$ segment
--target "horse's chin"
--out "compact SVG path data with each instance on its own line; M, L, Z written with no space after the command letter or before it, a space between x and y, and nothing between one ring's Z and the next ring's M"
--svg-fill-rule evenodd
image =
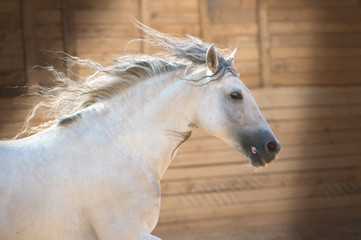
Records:
M248 156L249 159L252 166L255 167L264 167L268 164L267 163L263 158L262 160L262 157L257 154L252 154Z
M248 155L249 160L250 158L250 163L255 167L264 167L268 165L270 163L276 159L276 156L272 156L265 154L260 154L257 152L256 154L250 153Z

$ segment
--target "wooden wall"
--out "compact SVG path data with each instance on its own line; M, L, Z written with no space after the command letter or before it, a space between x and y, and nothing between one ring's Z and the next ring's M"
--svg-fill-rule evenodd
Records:
M360 83L361 75L360 68L361 70L361 23L360 2L355 0L333 1L329 0L325 1L303 1L271 0L266 3L268 6L268 33L270 40L270 67L272 74L272 78L275 84L284 85L297 85L301 84L324 85L333 84L340 85Z
M128 18L133 16L150 26L167 33L190 34L232 49L238 47L236 67L242 79L250 88L261 110L282 144L280 158L265 169L255 170L247 166L248 160L233 149L201 130L196 131L190 140L184 145L162 180L162 207L158 231L180 224L190 227L194 221L211 221L236 217L265 219L266 214L276 221L283 216L290 222L301 217L309 220L314 212L330 213L337 212L337 219L353 213L352 208L360 209L361 201L361 79L361 3L357 0L291 0L185 0L181 1L159 0L106 0L102 1L92 0L71 1L67 0L0 0L1 9L0 38L0 86L17 86L33 82L49 83L48 74L41 70L32 70L33 65L56 64L61 68L67 63L56 63L52 57L42 53L41 49L63 50L77 56L94 60L104 64L108 63L117 55L123 54L127 43L140 35ZM0 137L10 138L17 132L28 110L27 106L22 104L14 105L11 97L19 93L13 89L2 88L0 104ZM153 52L136 41L128 46L128 52Z
M24 50L22 34L23 34L22 30L21 9L19 1L10 1L1 1L0 3L2 7L0 9L0 30L1 28L0 39L0 82L1 86L11 86L24 85L26 82L25 73ZM8 92L1 88L1 94L4 95Z

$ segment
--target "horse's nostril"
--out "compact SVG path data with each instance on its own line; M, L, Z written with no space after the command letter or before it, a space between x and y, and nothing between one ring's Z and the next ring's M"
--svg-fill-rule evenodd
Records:
M275 141L269 141L268 143L267 141L266 148L267 152L271 153L272 154L276 154L278 153L280 149L280 145Z
M269 149L274 149L275 147L275 143L271 141L271 143L270 141L267 145Z

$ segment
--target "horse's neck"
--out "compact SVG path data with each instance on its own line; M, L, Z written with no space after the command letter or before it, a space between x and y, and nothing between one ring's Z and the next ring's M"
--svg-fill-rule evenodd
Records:
M159 79L146 81L137 85L118 98L114 99L113 104L114 108L121 108L121 111L114 111L113 117L109 118L114 122L110 126L115 126L113 130L114 136L113 136L122 148L122 151L129 151L128 153L144 164L154 175L161 176L169 165L175 150L186 137L184 133L188 132L194 127L196 120L196 93L197 89L181 80L172 80L168 78L176 77L172 74Z

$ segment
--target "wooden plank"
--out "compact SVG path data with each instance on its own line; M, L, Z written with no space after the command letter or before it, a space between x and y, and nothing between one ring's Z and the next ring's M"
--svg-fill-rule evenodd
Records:
M287 168L288 167L295 169L298 167L306 167L302 164L308 164L309 158L324 158L329 159L335 157L336 159L336 165L338 160L344 158L349 158L345 155L354 154L360 154L359 142L348 142L344 143L340 142L336 144L322 143L315 145L311 144L283 146L278 158L277 164L272 164L264 171L269 171L275 168L281 171L281 167L286 166L283 170L291 170ZM219 165L236 163L240 166L248 167L249 159L236 150L223 144L223 148L219 147L218 149L206 151L189 151L181 150L173 161L171 167L177 167L202 166L207 166L211 164L217 164L212 166L216 168ZM315 167L316 165L311 162L309 167ZM235 167L234 171L239 171L242 169ZM323 167L328 165L323 162ZM229 166L223 166L229 170Z
M20 28L21 26L21 20L20 15L16 14L12 13L14 12L8 13L9 12L5 13L1 13L0 16L0 28Z
M3 97L14 97L19 96L23 94L24 94L24 89L18 88L12 88L0 87L0 96Z
M289 86L291 87L266 88L252 89L252 93L256 99L260 98L265 95L270 96L287 96L291 97L296 95L302 95L306 97L309 97L313 95L319 95L323 96L330 95L337 95L341 94L350 95L358 95L361 90L361 86L349 86L337 87L333 86L321 87L314 86L310 87L295 87Z
M156 11L163 12L175 12L177 13L187 11L196 11L198 10L200 6L198 0L190 0L178 1L158 0L152 0L152 4L148 8L150 12Z
M62 8L61 1L43 0L33 0L33 5L35 9L40 10L56 10L61 11Z
M26 76L25 77L25 73L23 69L19 70L14 70L2 72L0 72L0 86L4 87L9 86L21 86L24 84ZM1 58L0 61L1 63Z
M6 139L10 139L14 137L17 133L21 132L23 125L22 123L18 123L16 124L6 124L0 125L0 140Z
M341 57L343 58L337 57L339 58L302 58L298 59L296 58L280 59L276 59L272 60L271 65L272 72L282 73L287 72L293 73L294 72L334 72L338 71L345 72L358 72L361 68L361 57Z
M20 54L20 56L0 56L0 71L3 72L17 70L21 70L24 68L23 63L23 58Z
M74 18L76 26L77 25L115 25L120 24L118 25L124 24L128 25L131 23L129 19L129 15L131 14L137 17L138 11L132 12L126 8L123 9L113 10L89 10L77 9L74 14Z
M248 60L246 61L238 61L234 64L237 71L241 76L243 79L244 74L251 73L251 74L258 73L260 72L260 68L261 68L259 61L255 60Z
M28 109L19 110L15 112L11 110L8 110L4 109L6 110L1 110L2 114L0 116L0 123L19 123L24 121L28 113Z
M361 206L339 206L328 208L295 210L270 213L251 214L235 217L227 217L221 218L215 217L197 221L178 222L171 224L161 224L156 227L153 235L166 239L172 239L179 240L183 239L194 240L206 238L210 240L222 239L233 240L239 240L240 235L244 240L259 239L257 240L275 239L294 239L295 233L298 237L301 232L303 236L312 236L313 239L321 239L325 237L328 239L338 239L338 236L342 236L348 239L359 235L358 221L361 210Z
M63 27L59 25L43 25L41 26L36 26L38 27L34 28L33 35L34 39L38 40L36 41L48 40L52 40L63 39Z
M63 39L44 40L39 39L34 39L33 42L34 55L32 56L32 60L34 63L33 65L35 65L35 60L36 60L39 55L40 55L42 51L46 50L55 51L63 51L64 49L64 45Z
M213 208L225 206L238 205L243 205L249 203L275 201L281 201L291 199L323 198L329 198L350 195L361 195L361 182L357 181L350 181L348 182L342 182L320 183L316 185L300 185L296 187L292 186L269 187L253 189L229 191L197 193L180 195L170 195L162 197L162 210L167 211L179 209Z
M34 16L34 24L37 25L61 25L62 23L62 18L61 11L59 10L45 10L37 9L36 13Z
M261 77L259 73L257 72L255 73L242 73L240 77L243 83L248 87L257 87L261 86ZM236 66L236 69L238 72L237 68Z
M259 49L257 48L244 48L240 47L239 49L237 46L237 53L235 59L235 64L241 62L241 63L249 61L258 61L259 59L259 54L260 56ZM230 46L231 51L233 47L234 46Z
M161 224L174 222L204 219L207 219L215 217L236 216L252 214L263 214L275 212L306 210L328 208L333 207L358 206L361 199L361 194L353 196L347 196L324 198L320 198L292 199L281 201L264 201L239 205L235 205L212 208L202 207L204 208L199 208L181 209L166 211L165 210L161 211L159 222Z
M320 1L308 0L291 0L293 1L285 0L268 0L270 9L271 8L311 8L309 7L316 8L329 8L350 7L359 7L359 3L358 0L341 0L343 1L335 0L324 0Z
M17 14L18 13L20 8L20 4L19 1L9 0L1 0L0 5L1 3L0 13L13 13Z
M200 38L201 38L200 33L200 29L199 23L189 23L183 24L179 22L176 22L172 24L168 24L160 22L152 22L151 27L155 29L159 30L164 33L171 34L177 33L176 34L176 36L180 37L184 37L186 34Z
M286 47L272 48L271 51L271 59L296 58L313 58L320 57L324 58L329 57L350 57L361 56L361 48L351 48L343 47L345 48L321 47L314 48L308 47L290 47L284 46Z
M268 17L268 11L267 0L258 0L258 12L259 34L259 40L260 38L259 47L261 67L262 85L266 87L272 85L271 67L270 62L270 39L268 23L269 22Z
M212 177L198 178L171 180L161 180L162 197L182 195L188 195L196 193L211 193L227 191L232 191L249 190L265 188L272 188L285 186L297 188L300 185L316 185L325 182L329 183L336 182L348 182L354 180L360 181L361 175L361 168L350 167L344 168L326 169L322 171L317 170L303 171L292 171L268 173L257 173L246 175L220 176L216 178Z
M325 106L309 108L307 107L290 108L274 109L266 109L262 110L263 116L268 120L282 120L305 119L324 119L329 118L348 117L361 116L361 105L354 105L346 108L345 106Z
M300 88L299 92L294 92L290 90L290 94L271 94L264 91L262 95L256 91L252 91L257 104L260 107L261 111L266 108L303 107L310 106L308 107L317 106L342 105L353 104L361 104L361 96L358 94L349 94L332 92L320 91L315 90L314 92L308 94L302 92L302 88Z
M354 129L360 129L361 125L361 118L342 118L340 119L317 119L307 120L301 119L303 120L279 121L273 121L269 123L272 129L276 132L281 132L279 131L285 132L294 133L306 131L304 132L311 132L334 131L338 131Z
M104 25L96 26L92 26L86 25L76 26L75 31L76 39L110 39L118 40L122 38L132 39L137 37L136 34L135 26L131 24L127 25L123 24L125 25L112 25L108 26Z
M287 47L323 47L321 48L330 47L361 47L361 34L348 34L314 34L302 35L302 38L298 35L272 35L271 40L271 48L282 47L282 48Z
M101 1L95 0L87 0L85 1L74 1L74 7L77 9L82 10L80 9L86 10L84 9L91 10L118 10L127 9L131 12L135 12L137 9L137 4L134 3L137 1L131 0L124 0L120 1L114 0Z
M211 11L210 14L210 19L212 24L215 23L222 23L226 24L230 23L239 22L247 23L252 22L256 22L257 20L257 13L255 10L245 11L240 10L236 9L228 9L228 11Z
M90 55L90 54L111 53L115 53L120 54L125 51L125 48L127 44L131 39L107 39L103 38L101 39L83 39L81 45L80 43L77 47L77 51L78 55L80 55L84 56L84 54Z
M21 41L22 39L22 33L21 28L2 28L0 34L0 38L1 42L8 42Z
M248 11L253 10L255 11L257 7L257 5L256 1L252 0L245 0L241 2L237 1L229 0L212 0L214 1L209 1L209 5L211 9L220 9L220 11L225 11L225 12L234 10L235 9L243 11Z
M346 155L349 154L344 152L337 153L333 156L329 155L321 156L309 156L313 154L308 153L303 156L301 152L291 153L292 155L296 155L293 160L289 160L280 158L275 162L271 164L266 168L258 169L258 170L250 166L248 158L247 159L239 153L221 151L223 152L217 152L207 155L203 153L198 154L194 157L195 154L184 156L186 155L178 155L164 175L163 180L173 180L190 179L211 177L234 176L253 174L258 171L265 173L289 171L323 170L334 168L340 168L361 166L357 160L357 152L352 155ZM196 158L200 156L207 156L209 159Z
M174 13L163 12L163 13L152 14L151 16L151 20L152 24L158 24L156 23L167 24L178 24L180 21L184 24L199 24L199 17L198 12L188 12L180 14L174 15Z
M334 23L322 22L271 22L269 25L269 30L272 35L291 34L308 34L337 33L359 33L361 30L361 23L347 22L343 22L339 23L339 22Z
M291 22L297 21L320 22L352 22L361 20L360 8L326 8L322 9L306 8L296 8L294 9L270 9L269 13L269 17L270 21L293 21Z
M23 45L22 41L11 41L7 42L0 42L0 54L2 57L11 56L23 56Z
M213 39L215 43L220 43L225 46L231 46L245 48L258 48L258 43L259 41L257 36L244 35L240 36L239 37L238 35L231 38L229 38L226 36L213 36L214 39Z
M257 20L256 1L252 0L246 0L241 2L237 1L227 0L221 1L209 1L209 11L210 19L211 23L232 23L237 22L241 23L248 22L256 22Z
M216 23L212 24L211 28L212 34L213 36L218 37L226 36L230 38L232 37L239 36L248 35L257 36L259 32L259 28L257 23L256 22L252 22L244 23L234 22L236 23L226 23L228 24ZM229 47L231 46L226 46Z
M361 77L361 72L317 72L309 73L299 72L297 73L273 73L274 83L281 86L284 85L322 85L326 86L335 85L345 86L346 85L359 84Z

